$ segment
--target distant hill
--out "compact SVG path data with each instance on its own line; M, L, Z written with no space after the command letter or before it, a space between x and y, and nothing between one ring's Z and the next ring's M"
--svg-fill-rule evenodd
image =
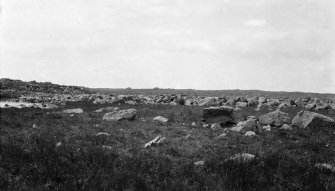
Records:
M100 93L105 94L131 94L135 95L140 94L152 95L171 94L181 94L191 96L211 96L215 97L226 96L249 96L251 97L256 96L271 97L275 98L280 97L288 97L293 98L304 97L327 98L335 98L335 94L325 94L315 93L297 92L273 91L251 90L237 90L239 89L233 90L205 90L183 89L161 89L157 88L153 89L129 89L131 88L123 89L99 88L91 88L91 91Z
M91 93L91 92L88 88L84 87L74 86L70 86L54 84L50 82L41 82L31 81L27 82L20 80L16 80L5 78L1 78L0 81L0 97L3 98L17 98L21 96L19 95L25 95L35 93L40 93L61 94L74 94L87 93Z

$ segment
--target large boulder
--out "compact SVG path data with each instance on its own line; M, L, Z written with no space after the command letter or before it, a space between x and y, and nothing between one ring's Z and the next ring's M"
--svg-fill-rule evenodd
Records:
M239 107L246 107L247 106L247 102L236 102L236 106Z
M299 128L310 128L314 129L316 128L331 127L335 127L335 123L334 119L331 118L324 115L313 112L307 111L301 111L293 118L292 123L292 125Z
M210 106L214 106L217 105L216 100L216 98L212 97L206 97L205 99L201 100L201 103L200 101L199 106L208 106L206 107Z
M231 130L232 131L244 134L245 133L248 131L260 132L260 127L258 123L257 118L253 116L249 116L247 120L239 122L236 126L232 127Z
M292 119L290 118L288 114L277 110L272 112L271 112L261 116L259 119L260 123L264 125L268 125L280 127L284 124L290 124Z
M279 106L280 102L278 99L271 99L267 101L266 105L272 107L274 107Z
M327 103L323 101L318 101L320 102L316 102L315 110L322 110L331 109L330 105Z
M294 102L296 106L297 105L299 107L304 107L305 104L303 100L299 98L300 99L296 99Z
M226 106L222 106L218 107L214 107L204 108L203 111L203 120L209 123L218 123L223 124L233 122L233 116L234 108Z
M128 120L134 120L136 116L137 110L135 109L128 109L126 110L122 110L114 112L107 113L103 116L103 120L109 121L113 121Z

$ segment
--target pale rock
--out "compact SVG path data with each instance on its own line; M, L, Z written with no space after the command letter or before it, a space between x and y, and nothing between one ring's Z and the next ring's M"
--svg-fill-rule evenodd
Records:
M211 127L209 127L213 130L217 130L222 128L221 127L220 124L216 123L211 124Z
M263 129L266 131L271 131L271 126L269 125L265 126L263 126Z
M61 111L64 113L76 114L80 114L83 113L83 109L79 108L75 108L77 109L68 109Z
M292 130L292 127L289 125L285 124L281 127L280 128L280 129L285 130Z
M290 118L288 114L277 110L272 112L271 112L261 116L259 119L259 120L262 125L266 125L277 126L279 127L283 125L284 124L290 124L292 119Z
M100 132L95 135L97 136L102 136L100 135L110 136L110 134L105 132Z
M255 136L256 135L255 132L251 131L248 131L243 135L248 136Z
M193 165L198 166L203 166L205 163L205 161L198 161L193 163L195 164Z
M250 162L255 159L255 155L247 153L240 153L236 154L232 156L225 160L226 161L236 161L242 163L246 163Z
M156 138L151 141L147 143L146 143L144 147L147 148L152 146L156 146L162 144L166 139L167 138L160 136L162 135L158 135Z
M103 120L109 121L113 121L128 120L134 120L136 116L137 112L137 110L135 109L126 109L128 110L123 110L107 113L103 116Z
M292 125L297 127L300 128L317 129L321 129L325 127L331 127L335 128L335 120L327 116L313 112L307 111L301 111L293 118L292 123Z
M161 116L158 116L154 118L153 121L157 121L163 123L167 123L168 121L168 119Z

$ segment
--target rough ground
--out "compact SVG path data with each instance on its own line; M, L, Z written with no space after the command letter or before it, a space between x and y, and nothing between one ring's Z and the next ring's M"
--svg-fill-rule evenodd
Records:
M1 135L0 190L335 190L335 175L334 171L316 166L317 163L335 165L335 129L310 130L296 129L292 131L281 130L274 128L251 137L227 131L223 128L215 129L205 128L201 125L202 107L195 106L145 105L112 104L100 105L89 103L72 102L61 108L53 109L25 108L20 109L14 108L1 109ZM111 122L102 120L104 112L96 114L95 110L108 106L117 107L121 109L137 108L137 115L135 121L127 121ZM236 122L251 115L258 117L270 111L266 107L256 112L254 107L247 107L234 112ZM226 160L237 153L248 153L254 155L254 159L249 162ZM145 144L159 135L166 138L163 143L152 147L144 148ZM73 108L82 108L85 113L77 114L61 113L63 109ZM288 113L292 119L301 108L288 108L281 110ZM335 118L334 110L323 110L317 112ZM168 123L161 123L152 119L157 116L162 116L168 119ZM224 132L228 133L226 137L216 138ZM197 127L191 126L192 121L196 123Z
M322 123L322 116L310 123L301 122L310 128L298 128L289 122L302 110L315 112L329 117L328 121L335 119L335 103L334 94L327 95L294 93L249 91L233 90L229 93L224 91L199 91L193 94L171 90L113 90L99 89L100 94L85 87L65 86L50 83L24 82L19 80L1 79L0 84L1 115L0 128L0 190L268 190L335 190L335 128L333 122ZM230 123L202 124L204 107L223 106L233 108L233 115L229 117ZM136 116L124 112L114 116L118 111L128 109L133 112L137 111ZM261 122L271 125L262 127ZM124 116L131 120L121 120ZM118 95L122 93L135 95ZM316 115L306 112L309 116Z

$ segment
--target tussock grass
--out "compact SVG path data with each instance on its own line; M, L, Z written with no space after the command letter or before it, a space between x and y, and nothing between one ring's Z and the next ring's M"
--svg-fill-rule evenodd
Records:
M222 139L214 139L225 130L212 130L201 127L190 127L191 122L201 122L202 108L198 107L161 105L97 105L85 103L73 103L63 108L48 110L27 108L21 109L1 109L1 120L0 190L335 190L335 173L315 168L315 163L335 163L335 148L334 129L326 129L319 131L295 129L291 131L273 130L254 137L247 137L237 134L228 134L228 138ZM103 113L94 113L96 109L108 106L117 106L121 109L136 108L138 112L137 119L133 121L107 122L102 120ZM225 160L230 156L242 152L246 152L257 156L252 162L242 163ZM259 116L269 111L265 109L257 112L252 108L245 108L235 113L236 121L250 115ZM160 146L145 149L143 145L160 134L168 139ZM60 113L61 109L82 107L85 113L72 115ZM165 124L153 122L152 118L159 115L169 118L169 122ZM292 108L286 111L292 118L300 110ZM202 160L206 162L203 166L197 166L193 163ZM327 115L333 117L335 116L331 111L321 111ZM107 132L110 136L103 135L96 136L97 132ZM33 128L34 123L38 128ZM60 142L60 147L55 145Z

